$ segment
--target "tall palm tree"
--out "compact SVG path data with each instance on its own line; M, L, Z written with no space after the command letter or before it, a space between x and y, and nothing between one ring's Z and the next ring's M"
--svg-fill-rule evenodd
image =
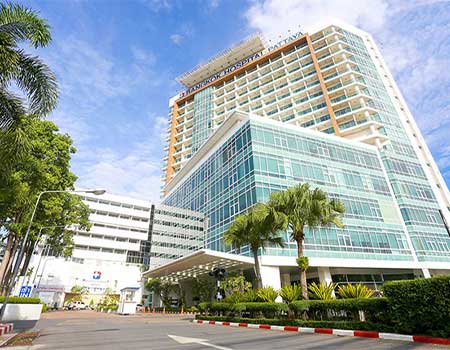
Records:
M297 244L299 272L303 298L308 300L308 293L306 277L306 271L308 267L307 257L304 256L304 249L303 245L305 232L305 227L312 229L322 226L327 226L331 224L341 228L344 226L342 222L341 217L345 210L343 203L339 200L329 199L326 193L318 188L312 190L309 184L305 183L287 189L286 191L272 193L269 201L269 205L278 211L283 213L287 216L292 239L296 241Z
M268 205L263 203L258 203L246 213L238 216L230 227L224 234L224 243L235 246L238 250L242 245L249 245L254 258L256 281L256 288L262 288L262 282L260 265L258 257L258 252L260 248L264 250L269 244L277 246L283 247L283 242L278 233L281 230L286 230L288 222L286 216Z
M23 142L23 135L16 130L21 128L20 124L23 119L29 117L39 118L45 116L55 108L58 96L56 78L47 66L37 57L26 53L19 45L29 43L35 48L47 46L51 40L51 36L48 24L33 11L17 4L0 4L0 116L1 148L9 150L8 154L14 151L14 147L11 143ZM21 96L13 92L11 86L20 89ZM13 135L8 134L13 131Z

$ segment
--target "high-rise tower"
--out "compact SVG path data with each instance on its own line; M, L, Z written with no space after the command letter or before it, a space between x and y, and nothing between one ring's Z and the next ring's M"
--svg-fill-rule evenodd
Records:
M308 232L305 242L306 253L316 266L338 268L377 267L422 269L424 276L430 271L450 270L450 202L448 189L414 120L372 37L359 29L340 24L328 26L312 33L297 33L274 45L266 47L259 36L253 36L180 77L179 81L186 86L186 91L170 99L170 123L165 171L164 203L206 213L209 219L207 247L220 251L231 251L222 243L222 235L235 216L257 202L267 200L270 192L283 189L300 182L308 182L325 190L333 197L341 199L346 206L345 229L325 228ZM262 255L277 265L270 257L295 257L295 244L286 236L287 248L269 249ZM295 259L291 258L282 263L295 266Z

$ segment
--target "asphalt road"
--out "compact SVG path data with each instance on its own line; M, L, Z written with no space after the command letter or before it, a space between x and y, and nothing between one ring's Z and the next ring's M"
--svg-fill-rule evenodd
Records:
M36 328L40 329L41 335L32 346L9 348L16 350L60 349L69 350L75 349L86 350L120 349L181 350L249 350L302 349L376 350L387 349L397 350L416 349L450 349L450 347L374 339L346 337L318 334L308 334L241 328L207 325L197 325L189 322L189 317L152 315L121 316L104 314L87 311L73 311L48 313L38 324Z

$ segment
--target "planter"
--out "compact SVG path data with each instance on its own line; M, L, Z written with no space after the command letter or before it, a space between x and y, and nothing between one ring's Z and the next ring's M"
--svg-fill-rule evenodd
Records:
M33 328L39 319L42 311L42 304L7 304L3 320L1 321L8 322L12 322L14 325L14 329L26 329Z

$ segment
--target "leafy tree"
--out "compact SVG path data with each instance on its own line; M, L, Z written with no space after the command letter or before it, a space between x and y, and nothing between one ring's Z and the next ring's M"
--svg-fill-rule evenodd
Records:
M215 281L206 277L198 278L194 279L192 288L193 298L197 303L202 302L209 302L213 300L216 288Z
M158 278L153 278L148 280L145 284L145 288L150 291L158 295L163 303L165 307L170 307L171 303L171 297L170 297L172 293L176 293L178 290L178 286L169 281L164 281Z
M55 76L45 64L37 57L26 53L22 48L24 43L28 43L35 48L45 47L51 42L51 35L49 26L45 20L39 17L35 11L16 4L0 4L0 129L5 130L11 129L14 123L24 116L41 117L46 115L53 110L57 102L57 85ZM26 101L8 89L13 85L17 86L25 96Z
M83 296L88 294L89 291L87 287L78 285L74 285L71 289L71 293L75 294L71 299L70 301L82 301Z
M235 276L230 276L225 279L221 284L221 288L223 288L226 296L229 296L233 294L242 294L246 292L252 288L252 286L251 282L248 282L243 275L239 275Z
M308 261L304 254L303 242L305 235L305 228L313 229L322 226L326 226L332 224L341 228L344 226L341 220L341 215L346 211L343 203L338 200L330 200L325 192L316 187L313 191L308 183L304 183L287 189L286 191L272 193L268 204L278 211L283 213L287 216L292 238L297 243L299 272L303 298L308 299L306 275L306 271L308 267Z
M101 301L100 304L106 306L113 306L118 305L119 299L119 295L115 294L112 289L108 287L105 290Z
M249 245L254 258L256 281L256 288L262 288L262 283L259 259L258 254L259 249L265 249L268 244L283 246L283 242L278 233L281 230L285 230L287 226L287 220L285 215L278 212L272 207L263 203L258 203L245 214L239 215L224 234L224 243L235 246L239 248L243 245Z
M24 156L15 162L7 174L0 174L0 220L1 232L5 236L6 242L3 259L0 265L0 285L5 286L8 282L13 260L28 225L37 198L40 192L48 190L58 190L73 189L77 178L70 170L70 158L76 151L69 136L60 134L54 122L33 119L24 124L24 129L27 135L31 146ZM73 227L77 226L81 229L89 229L89 207L82 202L80 197L65 193L47 193L41 197L27 244L24 268L24 273L37 240L41 239L40 235L45 234L47 243L50 247L54 255L63 255L67 256L71 254ZM0 131L0 139L4 132Z

